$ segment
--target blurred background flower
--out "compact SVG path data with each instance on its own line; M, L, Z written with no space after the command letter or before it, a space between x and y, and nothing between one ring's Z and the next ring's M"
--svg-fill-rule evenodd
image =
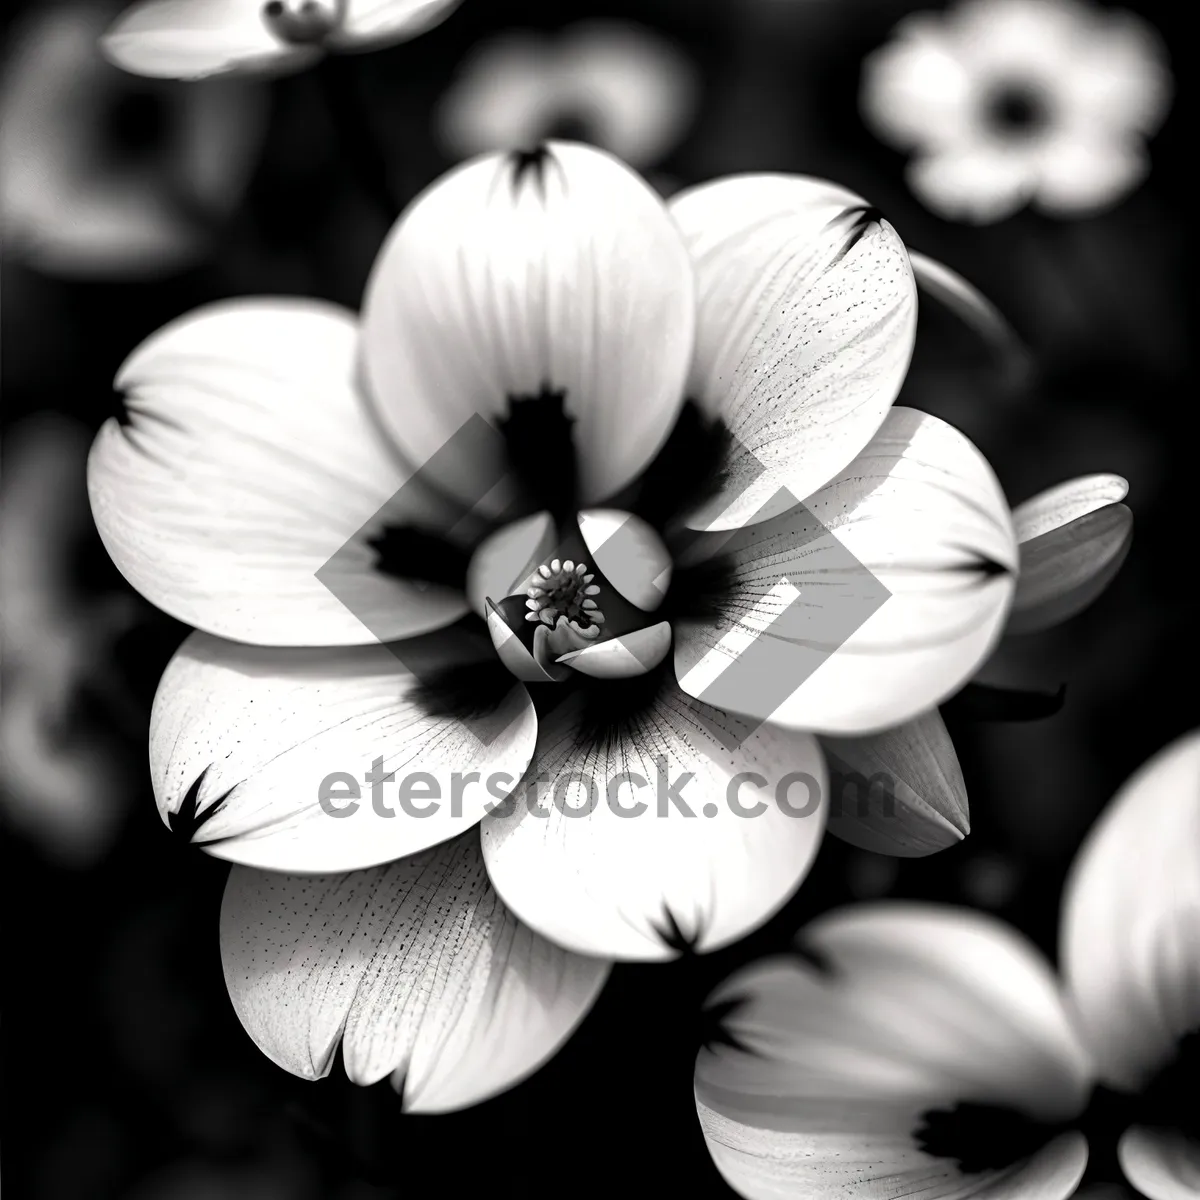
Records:
M1143 139L1157 129L1167 111L1172 87L1165 50L1154 28L1128 13L1112 13L1080 0L964 0L947 12L911 14L896 29L894 39L864 63L861 103L865 117L883 139L915 153L906 175L912 189L933 211L951 219L981 222L999 220L1029 201L1050 214L1066 216L1097 210L1116 201L1142 181L1150 167Z
M523 30L503 33L476 47L464 61L435 115L439 139L449 155L461 158L488 151L532 146L551 137L589 142L611 152L639 170L653 167L683 138L696 114L700 84L694 67L676 46L651 30L629 22L589 21L568 26L555 35Z
M79 277L147 277L187 267L208 249L240 199L256 164L266 122L266 97L247 86L223 81L193 89L136 81L105 62L96 44L109 16L104 4L86 2L47 6L27 15L10 34L0 77L0 204L5 252L46 272Z
M0 806L5 820L42 845L51 856L73 866L93 862L109 847L130 800L130 775L111 728L97 710L97 704L136 727L140 717L117 685L112 658L116 639L134 623L136 608L132 597L118 592L91 598L80 587L76 572L80 551L90 527L85 514L86 494L82 473L91 438L85 426L56 414L30 416L5 436L3 481L0 485L0 612L4 649L1 676L4 702L0 712Z

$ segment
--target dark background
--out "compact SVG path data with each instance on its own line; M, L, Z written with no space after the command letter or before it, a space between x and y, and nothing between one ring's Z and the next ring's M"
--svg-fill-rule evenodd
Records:
M927 306L903 402L943 415L974 439L993 464L1013 505L1056 480L1098 470L1125 474L1136 519L1132 551L1114 586L1082 617L1006 650L1012 679L1036 688L1068 682L1064 707L1043 721L955 722L953 730L969 788L973 830L964 844L927 860L886 860L826 838L813 872L780 916L736 947L669 965L620 967L574 1039L536 1077L508 1094L457 1116L403 1117L386 1085L357 1090L338 1076L313 1084L293 1079L261 1057L242 1030L224 993L216 919L226 866L177 844L157 818L147 780L145 726L157 675L186 630L132 598L85 519L81 450L112 410L112 376L123 358L148 333L199 303L236 294L309 292L354 306L388 221L356 175L329 123L313 71L265 84L272 116L258 167L234 215L196 266L150 282L53 277L7 255L3 263L5 476L32 418L62 415L66 516L43 534L77 614L124 595L134 621L114 644L92 638L93 658L47 739L47 755L85 753L82 788L63 812L45 812L6 775L3 797L6 968L4 1182L10 1197L370 1199L400 1194L730 1196L704 1149L690 1090L705 993L736 966L783 945L811 915L857 898L914 897L990 908L1053 954L1063 873L1091 820L1134 767L1198 721L1192 568L1198 540L1185 259L1193 248L1188 5L1128 5L1156 22L1172 49L1177 97L1153 145L1151 179L1109 212L1070 222L1022 214L991 226L952 225L925 212L903 183L904 158L877 142L857 115L859 64L910 6L891 0L653 0L610 6L470 0L420 42L346 60L404 200L448 166L428 117L470 45L508 26L554 27L594 14L631 16L671 40L698 68L703 97L687 135L654 170L682 185L740 169L780 169L835 178L879 205L909 244L959 269L1000 306L1035 353L1034 377L1017 391L1001 387L987 358L953 322Z

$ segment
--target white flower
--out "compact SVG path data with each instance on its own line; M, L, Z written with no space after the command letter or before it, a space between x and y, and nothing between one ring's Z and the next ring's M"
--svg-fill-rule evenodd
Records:
M1062 983L1030 943L992 918L955 908L890 902L853 906L822 917L804 931L795 956L766 960L731 977L713 995L724 1044L701 1050L696 1067L696 1098L704 1133L718 1169L747 1198L887 1196L1062 1200L1074 1193L1089 1157L1083 1132L1089 1125L1100 1149L1116 1144L1125 1175L1149 1200L1188 1200L1200 1194L1200 1132L1194 1094L1196 1055L1200 1050L1200 733L1191 733L1161 752L1127 782L1084 842L1067 884L1061 930ZM1117 1100L1084 1112L1096 1081L1118 1092Z
M312 65L328 52L350 52L380 48L415 37L444 20L461 0L137 0L109 29L102 40L103 51L118 67L143 76L193 80L224 73L281 74Z
M162 819L213 854L234 862L221 925L227 980L241 1018L266 1054L301 1075L323 1075L341 1038L348 1072L362 1083L390 1074L417 1108L454 1107L506 1086L551 1053L591 1003L610 958L657 959L728 944L776 911L805 875L826 824L826 767L816 732L844 739L835 749L890 774L899 811L874 831L894 854L924 854L960 840L967 828L960 772L935 706L969 678L1001 633L1016 586L1017 544L1008 507L987 462L961 434L937 419L894 406L915 339L916 295L910 259L894 229L851 192L811 178L745 175L690 190L667 205L608 153L556 141L533 152L481 157L439 179L402 214L376 261L360 317L328 304L264 298L217 305L182 318L144 342L119 373L128 418L100 430L89 467L93 511L110 554L136 588L175 617L199 627L165 671L151 724L151 770ZM316 801L320 781L420 774L454 802L420 816L360 793L357 813L336 820ZM809 820L787 815L776 785L796 776L812 780ZM605 802L581 814L571 780L584 770ZM629 808L649 786L649 815L623 820L613 805ZM722 804L736 778L751 820ZM661 800L664 775L693 816Z
M1162 122L1169 104L1172 80L1157 32L1129 13L1105 11L1081 0L962 0L944 14L913 14L898 26L893 40L865 61L862 83L861 110L879 136L914 155L907 172L911 188L930 209L949 219L982 222L999 220L1029 202L1054 215L1074 215L1108 206L1136 186L1149 171L1145 140Z
M699 99L695 69L672 44L645 28L629 22L589 21L571 25L552 37L533 31L508 31L478 46L463 63L458 76L441 101L436 124L442 144L457 158L482 152L534 146L550 137L588 141L608 150L639 170L656 164L673 148L688 129Z
M188 266L212 244L213 227L237 205L252 172L266 124L266 98L242 84L224 80L186 91L134 81L103 60L96 43L107 19L97 5L68 3L40 9L25 19L14 33L0 79L0 207L6 251L43 271L63 275L132 278L160 274Z

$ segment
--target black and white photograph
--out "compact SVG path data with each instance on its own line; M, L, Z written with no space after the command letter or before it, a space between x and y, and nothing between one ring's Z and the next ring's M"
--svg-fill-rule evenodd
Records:
M0 1184L7 1200L1069 1200L1200 1200L1200 678L1192 269L1195 247L1192 5L1159 0L13 0L0 20L0 873L5 895Z

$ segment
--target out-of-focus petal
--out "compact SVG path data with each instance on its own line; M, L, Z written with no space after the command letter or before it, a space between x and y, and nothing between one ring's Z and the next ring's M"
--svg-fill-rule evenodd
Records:
M573 143L553 142L534 152L487 156L459 167L435 183L404 213L385 244L367 287L364 314L364 370L380 415L407 457L462 501L485 509L493 502L484 493L503 477L504 439L471 439L461 434L475 416L501 427L521 403L556 405L572 420L582 502L594 503L619 490L645 468L665 438L679 410L692 349L695 317L692 270L683 241L661 202L643 181L607 154ZM555 471L553 458L536 470Z
M1102 1080L1117 1088L1136 1090L1170 1059L1181 1037L1200 1027L1200 732L1192 732L1161 751L1131 777L1093 827L1075 860L1065 893L1061 934L1063 969L1071 999Z
M331 49L379 48L414 38L441 23L457 8L461 0L347 0L344 21L329 36L328 43Z
M967 1197L1063 1200L1073 1192L1086 1163L1086 1146L1078 1133L1053 1141L1017 1166L967 1173L954 1160L924 1152L916 1136L931 1113L946 1113L961 1104L994 1105L1049 1123L1072 1119L1083 1109L1090 1086L1086 1056L1067 1020L1051 969L1031 945L995 920L971 912L923 905L878 903L836 911L807 927L796 955L767 959L732 976L710 998L714 1011L723 1012L721 1042L699 1052L694 1086L702 1127L714 1160L729 1184L751 1200L796 1196L851 1199L863 1194L963 1200Z
M965 437L938 418L896 407L866 449L835 479L794 510L735 534L705 534L692 551L728 558L733 578L716 622L677 622L675 664L682 689L708 703L791 727L831 734L870 733L900 724L938 704L971 677L999 636L1013 591L1017 554L1007 503L988 463Z
M905 857L921 857L959 843L969 832L969 814L965 784L953 744L938 710L932 710L900 726L861 738L821 738L830 774L829 832L862 849Z
M301 300L257 299L216 304L182 317L150 337L124 363L115 384L125 395L126 423L112 419L100 430L89 463L89 486L95 519L106 546L122 573L143 595L181 621L234 639L273 645L351 644L410 636L451 623L468 611L464 596L452 588L384 576L370 542L390 525L437 518L440 509L394 459L354 387L357 330L353 315L333 305Z
M745 175L690 189L670 203L696 264L699 304L696 350L689 391L709 415L722 421L735 439L727 476L719 496L687 520L694 529L731 529L764 517L765 507L782 487L801 499L829 481L853 459L875 433L901 387L911 355L916 327L916 289L906 250L894 229L854 193L820 180L786 175Z
M240 200L257 157L268 115L265 97L248 85L224 80L182 90L132 79L105 61L96 46L106 15L93 5L66 3L30 12L12 31L0 86L0 206L5 252L47 273L81 277L144 278L176 271L192 264L211 244L214 228Z
M1160 34L1147 21L1129 11L1105 10L1102 20L1093 20L1059 76L1063 98L1075 120L1116 133L1152 134L1165 117L1172 101L1173 85L1167 50Z
M226 981L235 1010L250 1036L270 1059L296 1075L312 1079L327 1075L339 1041L348 1077L364 1086L389 1076L409 1112L444 1112L477 1103L518 1083L554 1054L588 1011L607 977L609 964L567 952L540 938L507 911L488 883L474 832L461 839L385 866L333 876L290 876L237 867L230 874L221 913L221 945Z
M1121 1166L1127 1178L1147 1200L1193 1200L1200 1195L1200 1144L1178 1131L1135 1126L1125 1132L1118 1143L1118 1155ZM1188 1103L1187 1098L1181 1097L1181 1103Z
M682 136L693 116L698 97L695 71L679 50L647 29L626 21L598 20L570 24L556 39L529 32L505 32L475 48L462 63L456 80L442 100L436 121L442 141L457 156L531 146L548 136L557 124L578 123L589 139L634 167L653 164Z
M1050 214L1070 216L1103 208L1116 202L1135 187L1148 175L1150 167L1149 155L1143 146L1132 138L1117 138L1068 129L1050 142L1041 159L1036 188L1036 205Z
M651 165L671 149L692 121L700 94L695 69L674 45L649 30L630 22L599 20L578 23L565 30L558 64L564 109L593 117L598 143L634 166Z
M509 791L533 755L538 721L528 694L518 683L486 717L427 716L419 681L383 646L318 649L250 647L196 633L190 636L169 664L160 683L151 720L149 765L159 810L165 822L217 857L265 869L332 872L366 867L422 850L465 831ZM453 644L443 648L447 664L455 661ZM430 643L447 643L452 635L436 634Z
M815 738L762 726L756 731L669 688L649 710L628 718L628 727L594 739L588 726L596 717L576 694L543 717L537 754L525 780L506 805L486 817L481 829L485 861L498 892L522 919L554 941L584 953L639 960L673 958L688 943L703 952L721 947L757 926L777 910L805 876L826 824L825 769ZM619 714L628 701L614 691L610 702Z
M1038 180L1036 160L983 143L957 143L918 156L908 166L907 179L914 193L934 213L950 220L984 224L1001 220L1023 206L1034 193Z
M105 35L100 44L107 58L130 73L154 77L191 80L232 72L275 72L299 69L316 61L321 52L319 45L290 45L273 35L256 0L141 0L127 8Z
M902 148L958 141L971 130L971 103L974 91L972 78L940 16L919 12L908 17L895 30L892 40L867 58L863 66L859 104L864 118L880 137Z
M1022 633L1046 628L1077 614L1101 594L1121 566L1130 545L1133 523L1131 510L1120 502L1129 490L1125 479L1115 475L1093 475L1067 481L1032 498L1014 510L1013 518L1020 549L1020 574L1006 633Z

